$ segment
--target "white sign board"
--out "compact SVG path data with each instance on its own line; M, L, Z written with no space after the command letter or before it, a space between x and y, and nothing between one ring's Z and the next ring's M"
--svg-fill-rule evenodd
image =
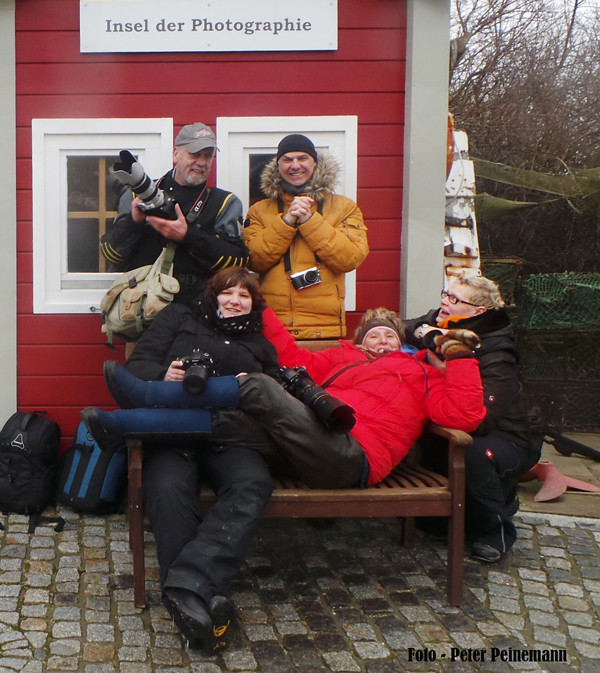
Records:
M251 51L308 51L337 49L337 0L304 0L300 3L291 0L134 0L80 0L80 49L81 53L96 52L226 52Z

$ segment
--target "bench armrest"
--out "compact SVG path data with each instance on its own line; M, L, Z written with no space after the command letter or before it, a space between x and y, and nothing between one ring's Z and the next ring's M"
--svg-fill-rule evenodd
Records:
M429 422L424 429L424 434L435 434L448 440L451 447L456 445L463 446L468 446L472 444L472 436L463 431L438 425L432 422Z
M449 486L456 499L457 506L460 510L464 505L465 482L465 449L472 444L472 437L467 433L463 431L445 427L429 422L424 429L424 434L432 434L447 440L448 444L448 470Z

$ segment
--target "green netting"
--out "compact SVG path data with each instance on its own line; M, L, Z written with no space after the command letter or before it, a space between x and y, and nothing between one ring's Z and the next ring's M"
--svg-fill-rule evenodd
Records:
M570 332L551 333L532 330L519 335L518 344L518 349L522 374L526 379L545 380L600 380L600 333Z
M513 306L515 302L515 290L521 267L523 260L516 258L481 258L481 271L484 276L494 281L498 284L503 298L506 303Z
M591 330L600 329L600 274L590 273L558 273L556 274L540 274L532 275L522 282L519 291L519 312L524 326L536 329L576 329Z
M587 432L596 433L600 432L600 383L594 383L588 382L580 384L570 383L556 383L528 382L527 387L530 396L537 404L540 409L545 423L560 428L565 432Z

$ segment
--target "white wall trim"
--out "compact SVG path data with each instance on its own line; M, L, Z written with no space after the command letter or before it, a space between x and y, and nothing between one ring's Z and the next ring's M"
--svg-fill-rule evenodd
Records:
M402 237L400 304L402 317L414 317L439 304L439 292L443 286L444 230L448 96L449 40L450 26L449 3L436 0L407 0L407 54Z
M136 154L149 177L156 179L172 167L173 129L173 118L123 119L112 118L94 119L32 119L33 259L33 299L34 313L87 313L98 310L101 298L118 273L69 273L67 267L67 154L91 155L116 154L124 148Z
M15 45L15 0L0 0L0 91L2 91L2 104L0 108L0 171L3 187L2 211L3 215L0 231L0 280L2 288L0 295L0 363L0 422L3 423L17 408L17 318L16 299L17 285L16 268L17 252L16 233L17 229L16 194L16 126Z

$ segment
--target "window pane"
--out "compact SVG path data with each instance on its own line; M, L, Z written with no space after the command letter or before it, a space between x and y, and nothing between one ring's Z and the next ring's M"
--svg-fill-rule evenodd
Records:
M117 155L95 156L67 155L68 222L68 239L67 243L68 255L67 265L69 273L94 272L105 272L104 260L99 258L99 239L106 230L107 223L113 219L117 206L117 195L113 186L116 181L109 168L117 159Z
M72 273L83 272L99 272L99 222L97 218L68 218L68 271Z
M98 157L72 156L67 156L67 163L68 197L68 207L70 211L97 211L99 208L99 174Z
M117 206L117 200L115 192L112 186L116 180L110 174L109 168L118 160L118 155L93 156L69 155L67 159L68 205L69 211L92 211L115 210ZM101 194L103 202L99 203Z
M249 204L251 205L257 201L266 198L260 187L260 181L262 172L265 167L275 156L274 154L249 154Z

